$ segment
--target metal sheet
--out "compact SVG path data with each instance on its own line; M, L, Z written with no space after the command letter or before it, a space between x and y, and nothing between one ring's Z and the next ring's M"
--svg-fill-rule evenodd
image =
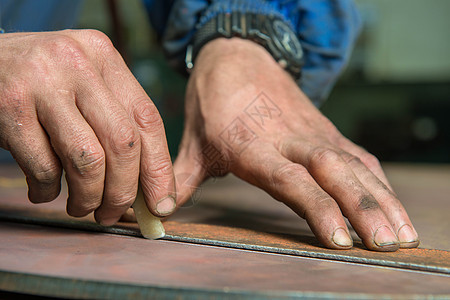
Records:
M356 239L354 249L345 251L326 249L320 246L304 222L284 206L276 202L264 193L232 177L219 181L211 181L199 191L192 207L181 209L175 216L165 223L167 234L166 239L171 240L294 255L368 264L450 274L450 252L433 249L420 249L400 250L394 253L380 253L364 250L364 246ZM92 216L81 219L70 218L65 212L65 189L57 200L51 203L38 205L30 204L26 199L26 187L23 177L17 167L11 166L0 170L3 186L0 196L0 217L5 220L19 222L43 224L60 227L76 228L85 230L139 236L137 224L123 223L111 228L107 228L94 224ZM450 188L445 183L450 174L445 167L430 167L412 168L408 166L393 166L388 169L394 184L400 185L400 192L405 190L408 182L414 184L409 187L418 191L410 195L420 195L424 193L439 200L427 207L435 207L431 215L426 214L425 222L415 222L419 232L421 228L429 228L428 221L437 220L441 222L433 231L443 231L443 240L448 243L446 225L449 221L444 194L441 190ZM408 207L413 208L422 202L411 196ZM419 174L428 173L427 180L420 180ZM422 239L427 237L427 233L421 233ZM417 216L411 215L413 220ZM409 179L404 178L409 174Z
M291 234L297 235L306 240L315 240L306 222L298 217L288 208L273 199L264 192L241 181L232 176L222 179L209 181L197 191L194 201L189 208L181 208L170 220L186 223L207 224L242 228L274 233ZM449 216L450 206L450 165L425 165L387 164L384 168L396 192L406 208L411 219L420 235L422 248L445 250L450 251L450 220ZM65 211L66 191L64 187L60 197L50 204L31 205L26 199L26 183L19 168L14 165L0 165L0 205L6 205L19 208ZM354 240L359 240L353 231Z
M166 236L164 240L180 241L184 242L233 248L302 256L340 261L424 271L446 274L450 274L450 252L446 251L430 249L401 249L396 252L381 252L367 251L361 243L356 243L354 248L350 250L332 250L321 247L314 238L308 238L291 234L272 233L242 228L203 224L187 223L182 223L174 221L165 221ZM61 211L19 209L0 207L0 219L18 223L38 224L62 228L82 229L87 231L102 232L141 237L137 224L131 223L121 223L112 227L104 227L97 224L88 217L81 220L70 218Z
M449 242L448 200L450 176L450 167L408 166L388 166L388 175L407 208L422 239L422 249L401 250L394 253L380 253L368 251L357 241L353 250L343 251L328 250L320 246L305 223L288 209L262 192L232 177L211 181L198 191L191 207L183 208L165 223L168 234L165 241L151 241L127 236L140 236L136 224L124 223L108 228L95 224L91 215L81 219L70 218L65 212L66 188L57 200L49 204L33 205L26 200L26 185L19 169L14 166L0 166L0 217L11 222L0 222L0 290L70 298L116 298L120 299L165 298L209 299L214 298L264 299L309 298L422 298L428 295L450 297L449 263ZM47 226L25 225L16 223L39 223ZM198 244L215 245L220 247L203 246Z
M0 271L0 289L10 291L68 298L123 299L139 299L146 298L159 299L180 298L187 299L236 298L240 299L313 298L355 298L359 299L382 298L407 298L450 295L450 277L445 275L407 271L399 269L374 267L316 259L207 246L167 241L153 241L123 236L64 229L51 227L0 222Z

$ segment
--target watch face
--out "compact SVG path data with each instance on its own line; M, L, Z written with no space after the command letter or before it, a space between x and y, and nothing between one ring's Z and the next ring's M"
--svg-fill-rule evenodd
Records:
M272 24L273 31L275 36L278 40L285 51L291 55L294 60L299 60L303 57L303 52L301 46L297 37L290 27L281 20L274 20Z

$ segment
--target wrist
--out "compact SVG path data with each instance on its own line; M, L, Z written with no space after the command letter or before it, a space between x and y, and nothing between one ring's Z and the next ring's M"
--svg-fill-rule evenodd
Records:
M260 67L264 66L264 68L274 68L284 70L277 63L266 49L257 43L247 40L235 37L230 39L224 38L217 38L207 43L200 51L196 60L196 64L194 69L198 73L204 72L206 68L213 68L222 71L230 69L238 70L239 69L245 69L246 72L258 71Z
M251 41L238 38L220 38L211 41L203 47L198 56L197 61L189 80L188 94L195 89L196 97L186 97L187 101L197 100L201 102L208 102L208 110L212 107L216 110L224 112L232 105L240 111L244 110L247 104L243 99L252 99L260 93L266 91L272 91L279 95L292 94L294 98L298 98L300 90L296 83L287 71L282 68L273 58L264 47Z

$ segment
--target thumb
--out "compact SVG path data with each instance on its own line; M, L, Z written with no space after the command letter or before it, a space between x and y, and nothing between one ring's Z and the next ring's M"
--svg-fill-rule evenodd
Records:
M177 206L180 206L184 204L193 197L192 202L199 200L194 198L198 195L199 189L199 185L206 179L207 175L206 169L202 165L196 158L196 155L190 155L186 147L181 147L179 154L176 159L174 163L174 169L176 184L177 202Z

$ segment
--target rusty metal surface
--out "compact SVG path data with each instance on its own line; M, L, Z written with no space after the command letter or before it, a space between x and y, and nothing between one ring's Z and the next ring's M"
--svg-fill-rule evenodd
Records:
M186 223L217 225L243 228L273 233L292 234L300 236L305 239L315 239L305 221L296 216L291 210L273 199L264 192L233 177L226 177L225 179L211 180L198 191L195 202L191 207L180 209L170 220ZM395 190L408 212L420 236L422 248L445 250L450 251L450 220L449 216L450 206L450 165L421 165L387 164L384 168ZM50 204L32 205L26 199L26 183L19 168L14 165L0 165L0 205L5 205L33 210L39 209L65 211L66 192L64 188L60 197ZM353 231L354 240L359 240Z
M124 236L87 232L42 226L8 223L0 222L0 251L2 255L0 261L0 289L27 292L44 295L75 298L104 298L119 297L137 299L142 295L165 296L195 297L197 295L231 297L238 295L257 298L298 297L330 298L351 297L357 298L394 297L408 298L429 295L450 295L450 277L445 275L408 271L399 269L374 267L316 259L207 246L167 241L152 241ZM52 279L59 285L48 286Z
M328 250L320 246L303 220L299 219L294 213L262 192L232 177L208 183L198 191L191 207L182 209L166 222L167 240L278 253L295 260L291 255L320 258L323 263L337 264L329 260L359 263L373 269L370 265L395 267L400 269L421 270L435 273L422 274L436 284L436 292L449 293L446 289L450 284L447 277L436 277L437 273L450 274L450 268L450 247L450 220L448 216L450 187L450 166L441 167L392 165L387 167L388 175L409 213L421 237L421 249L400 250L394 253L378 253L365 250L355 235L355 248L347 251ZM24 179L17 167L8 167L0 166L0 218L16 222L39 223L59 227L77 228L89 231L105 232L133 236L140 236L136 224L123 223L111 228L106 228L95 224L91 215L81 219L70 218L65 212L65 189L57 200L48 204L32 205L26 199L26 187ZM96 253L98 233L84 233L91 236L93 253ZM38 275L11 271L7 274L8 278ZM10 229L9 234L16 235L15 227L24 225L2 223ZM323 273L324 278L335 278L339 272L345 273L351 270L340 270L337 274ZM143 239L133 239L126 241L138 248ZM49 235L61 229L47 228ZM39 280L47 279L54 275L46 273ZM293 290L302 293L311 289L298 288ZM328 291L329 289L317 289L313 284L314 291ZM184 247L202 247L186 243ZM150 286L158 290L162 287L155 284ZM3 257L0 261L0 270L3 270ZM290 269L286 270L285 276L291 276ZM265 253L251 252L255 255L262 255ZM233 269L227 261L222 263ZM168 245L174 242L159 241ZM357 292L349 287L346 291ZM221 249L225 251L238 251L231 249ZM239 297L249 296L245 292ZM240 277L245 283L246 277ZM303 262L304 258L296 257ZM446 278L444 281L435 278ZM232 263L240 264L237 260ZM44 251L51 251L46 247ZM417 272L407 274L421 274ZM136 286L132 288L136 293ZM62 264L63 269L68 267ZM221 290L215 291L220 294Z
M275 201L263 192L232 177L219 181L211 181L200 190L192 207L180 209L165 225L170 239L233 247L332 259L380 265L402 267L414 269L449 273L450 267L449 251L438 251L438 249L448 250L450 221L448 216L449 206L448 196L450 192L450 167L431 167L427 166L413 167L406 165L394 165L386 168L394 186L402 198L422 239L421 249L401 250L395 253L379 253L366 251L353 232L356 248L346 251L321 248L304 221L300 219L286 207ZM136 225L123 223L113 228L104 228L94 225L92 216L78 220L65 215L65 189L57 200L48 204L33 205L26 200L26 188L23 176L15 165L0 169L0 176L3 180L0 197L0 213L3 217L21 222L26 218L34 222L92 230L112 232L138 236ZM428 201L421 200L426 196ZM4 183L8 180L9 187Z
M312 238L307 239L294 235L264 232L247 229L204 224L182 223L174 221L165 221L164 226L166 230L166 235L163 240L175 241L232 248L316 258L370 265L392 267L413 270L432 272L444 274L450 274L450 252L432 249L401 249L394 253L390 252L381 252L367 251L361 243L357 243L352 250L333 250L324 248ZM14 210L2 209L0 213L0 220L5 220L17 223L36 224L62 228L69 228L96 232L100 232L131 236L141 237L138 226L132 223L121 223L112 227L103 227L86 218L85 220L77 220L69 219L58 212L48 213L48 212L36 214L36 212L27 210Z

